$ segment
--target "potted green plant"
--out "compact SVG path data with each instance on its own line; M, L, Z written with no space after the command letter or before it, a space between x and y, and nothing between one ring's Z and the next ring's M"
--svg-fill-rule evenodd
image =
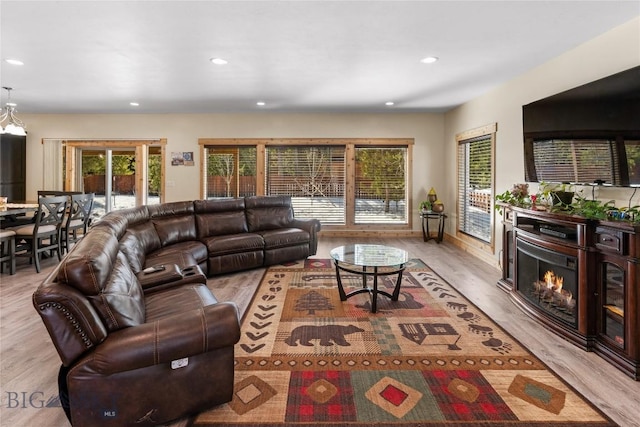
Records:
M430 201L426 200L422 201L421 201L419 205L419 211L424 212L426 212L431 211L432 207L432 203Z
M626 211L627 217L627 219L631 221L632 222L636 222L640 221L640 206L636 205L631 207Z
M550 183L542 181L539 185L539 194L549 202L549 204L555 208L565 209L572 204L575 193L573 189L573 185L567 182L559 183Z
M529 201L528 184L524 183L514 184L512 188L502 193L495 196L495 200L502 203L520 207L524 207L529 205ZM495 204L495 209L501 212L501 207L499 204Z
M587 199L578 195L575 201L565 208L572 214L581 216L590 219L600 220L611 219L613 211L618 211L613 200L611 200L605 203L599 200L595 200Z

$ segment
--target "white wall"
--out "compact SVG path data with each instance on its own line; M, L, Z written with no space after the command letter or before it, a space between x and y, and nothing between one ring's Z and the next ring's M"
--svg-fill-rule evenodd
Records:
M437 189L444 188L446 180L443 149L444 114L276 114L261 112L252 114L201 114L147 115L139 114L117 115L22 115L21 119L28 125L27 150L27 199L35 199L38 190L43 187L42 165L44 161L41 142L42 138L78 139L167 138L167 151L166 180L175 182L175 187L166 188L166 202L199 198L199 138L313 138L414 138L413 199L418 201L426 199L426 193L432 185ZM172 151L194 151L196 167L170 166L170 155ZM412 212L413 230L419 230L416 205Z
M446 191L450 200L456 193L456 152L455 135L463 131L496 122L498 126L496 137L496 193L502 193L516 183L524 182L523 138L522 133L522 105L601 78L640 65L640 16L532 70L478 98L471 101L445 114L445 159L447 166L447 182ZM596 197L606 200L617 199L619 207L626 205L634 190L628 189L603 189ZM501 234L500 217L495 217L495 252L494 257L497 261L501 245ZM455 210L451 209L450 227L454 226L456 219ZM640 191L635 198L633 204L640 204ZM537 187L533 183L530 188L531 192L535 192ZM448 228L448 232L453 232L453 228Z
M304 137L330 138L345 137L383 138L388 137L415 138L413 173L413 196L414 204L426 198L426 193L431 186L435 187L449 214L447 233L455 233L456 153L455 134L470 129L497 121L496 191L501 192L524 180L521 106L536 100L615 73L640 64L640 17L598 37L446 114L279 114L263 112L253 114L97 115L20 115L28 127L27 150L27 198L35 198L37 190L42 187L43 150L40 141L44 138L75 139L168 138L167 151L193 151L199 164L197 138ZM193 199L199 196L199 167L172 167L168 158L166 179L175 182L175 187L167 188L167 201ZM630 196L629 190L609 190L600 197L627 201ZM497 228L495 258L501 249L499 220ZM414 231L419 229L415 205L412 214ZM640 204L639 193L634 203Z

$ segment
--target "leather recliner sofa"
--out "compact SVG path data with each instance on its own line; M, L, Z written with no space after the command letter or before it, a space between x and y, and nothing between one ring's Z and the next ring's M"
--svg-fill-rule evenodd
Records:
M255 196L243 198L212 200L200 200L151 205L114 212L106 215L95 227L112 227L120 242L121 247L135 274L149 266L161 264L176 253L188 253L209 277L215 275L303 259L316 253L317 247L317 234L321 228L319 220L295 218L290 196Z
M62 361L63 383L68 390L71 421L74 426L149 426L161 424L231 400L233 389L234 344L239 340L240 332L237 307L231 302L218 302L206 285L206 275L218 274L304 258L315 253L319 223L315 220L296 220L288 197L253 197L218 201L202 200L146 206L110 213L88 231L47 277L33 295L33 303L45 325ZM149 273L149 267L162 264L162 270Z

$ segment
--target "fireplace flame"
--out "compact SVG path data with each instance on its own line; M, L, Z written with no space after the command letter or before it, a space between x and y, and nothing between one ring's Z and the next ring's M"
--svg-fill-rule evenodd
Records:
M575 306L575 302L572 293L568 290L563 288L563 277L558 276L552 271L547 271L543 276L543 280L534 283L534 294L539 296L541 300L546 301L564 310L572 311Z
M561 292L563 284L563 277L556 276L554 272L548 270L544 275L544 281L547 287L548 288L556 292Z

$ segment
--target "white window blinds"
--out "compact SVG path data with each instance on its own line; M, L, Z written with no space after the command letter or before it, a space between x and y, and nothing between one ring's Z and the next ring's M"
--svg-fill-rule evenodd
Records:
M459 141L458 150L458 204L459 208L458 225L459 231L486 242L491 243L491 209L493 197L492 182L493 171L492 146L492 135L483 135L473 138Z
M320 218L322 223L340 225L345 223L345 146L271 146L266 148L266 195L291 195L296 218Z

